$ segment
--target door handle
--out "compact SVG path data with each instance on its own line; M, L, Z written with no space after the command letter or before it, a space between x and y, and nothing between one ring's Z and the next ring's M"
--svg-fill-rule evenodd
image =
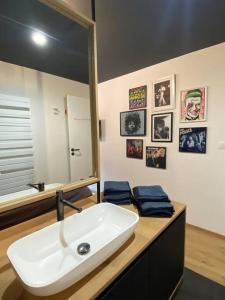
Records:
M81 152L79 148L71 148L71 155L74 156L76 151L76 154L78 151L80 155L81 153Z

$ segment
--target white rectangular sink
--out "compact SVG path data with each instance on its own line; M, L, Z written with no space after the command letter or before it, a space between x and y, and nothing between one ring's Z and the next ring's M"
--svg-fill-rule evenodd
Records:
M19 279L21 280L25 288L33 294L40 296L45 296L57 293L67 288L88 274L109 257L132 235L139 219L137 214L121 207L108 203L101 203L86 209L81 212L68 217L63 221L55 223L16 241L8 249L7 254ZM78 254L77 249L78 245L85 242L90 244L90 251L85 255Z

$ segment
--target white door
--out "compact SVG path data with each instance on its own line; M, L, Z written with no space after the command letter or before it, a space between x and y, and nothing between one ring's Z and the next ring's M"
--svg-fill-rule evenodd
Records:
M67 120L68 128L69 150L70 179L71 182L88 178L92 175L92 153L91 130L90 105L90 101L89 98L84 98L73 96L68 95L66 100Z

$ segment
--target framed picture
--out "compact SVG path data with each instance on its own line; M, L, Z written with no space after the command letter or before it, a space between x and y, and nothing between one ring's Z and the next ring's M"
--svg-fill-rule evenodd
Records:
M198 88L181 91L180 96L180 122L191 122L206 121L207 98L207 88L205 87L200 87L202 88Z
M172 142L172 139L173 113L165 113L161 114L152 114L151 131L151 141L154 142Z
M154 82L153 85L153 92L152 90L153 96L153 108L152 106L153 111L171 110L175 108L175 75L171 75L167 77L166 77Z
M202 153L206 153L207 130L207 127L196 127L194 128L180 128L179 131L179 151L182 152Z
M127 157L130 158L143 159L143 140L139 139L127 139L126 143L126 147Z
M145 136L146 134L146 110L144 109L145 110L140 110L121 112L120 115L120 135L123 136Z
M145 108L147 105L147 87L146 85L144 86L137 87L135 88L129 89L129 108L130 110L135 109Z
M146 149L146 166L149 167L164 169L166 169L166 147L155 147L147 146Z

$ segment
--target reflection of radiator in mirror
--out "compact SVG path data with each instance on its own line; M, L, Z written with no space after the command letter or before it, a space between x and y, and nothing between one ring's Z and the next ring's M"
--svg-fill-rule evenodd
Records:
M3 195L27 189L28 188L27 184L33 182L34 178L33 146L31 121L30 104L30 99L26 98L0 94L0 195Z

